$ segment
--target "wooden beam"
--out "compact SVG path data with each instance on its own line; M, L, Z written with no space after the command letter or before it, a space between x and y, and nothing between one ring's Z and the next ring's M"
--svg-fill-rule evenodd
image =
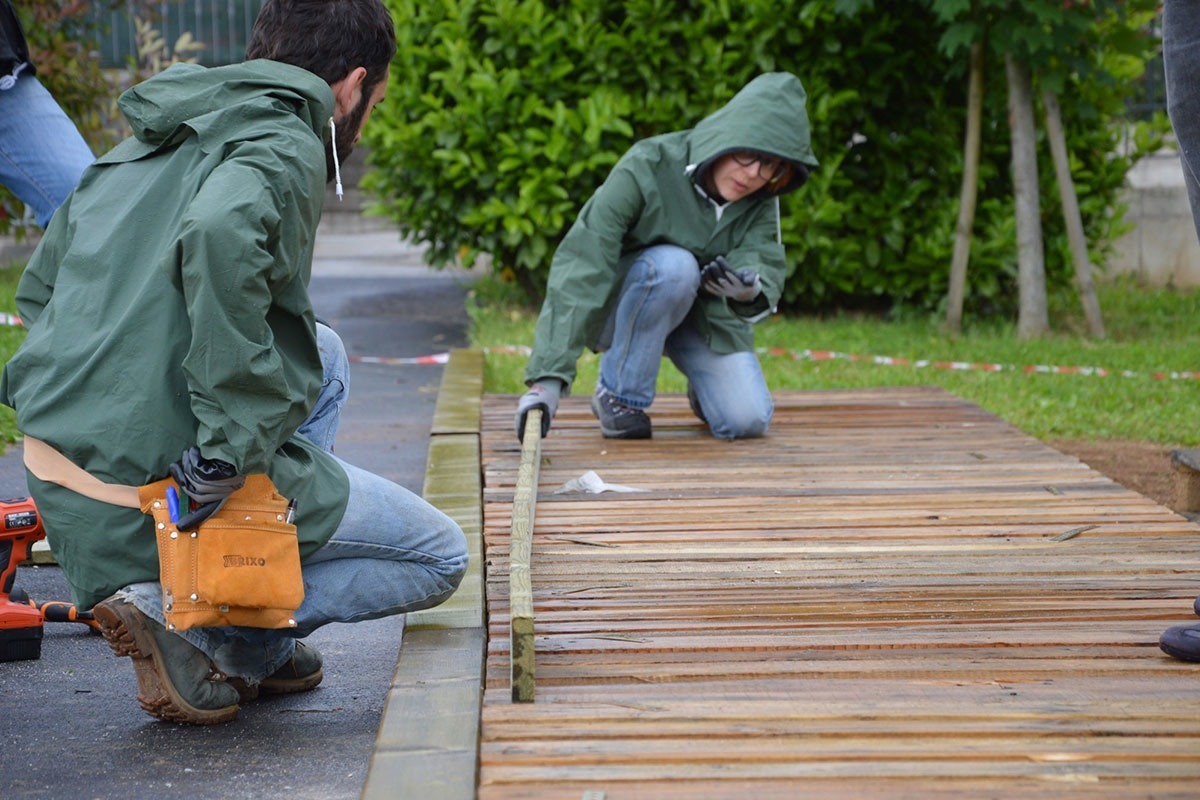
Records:
M403 799L422 800L471 800L475 797L481 701L481 678L487 635L482 628L405 630L402 648L389 692L362 794L363 800Z
M431 426L431 435L451 433L477 434L480 429L480 410L483 380L483 353L476 349L456 349L451 351L449 360L444 369Z
M1200 511L1200 449L1177 449L1172 451L1171 456L1172 465L1174 470L1174 486L1176 498L1175 510L1181 513L1192 513Z
M527 413L523 436L522 451L513 503L510 542L510 568L509 572L511 659L510 676L513 702L532 702L534 698L535 665L534 618L530 569L532 550L532 533L534 524L540 463L541 429L542 409L534 409Z
M484 627L484 595L481 507L482 481L479 469L479 435L463 434L443 434L431 437L423 493L424 499L456 521L467 538L469 562L466 574L453 595L438 606L409 613L406 618L405 630L429 627Z
M480 731L481 685L487 643L484 561L482 549L482 476L480 471L479 422L483 366L479 351L454 350L443 373L427 461L423 493L426 500L455 520L467 536L470 561L466 575L453 596L439 606L407 614L400 653L383 712L361 800L392 798L420 800L475 800Z

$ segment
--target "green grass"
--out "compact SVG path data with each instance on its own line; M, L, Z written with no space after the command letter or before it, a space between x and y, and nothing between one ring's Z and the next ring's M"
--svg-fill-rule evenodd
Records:
M941 318L913 315L890 319L844 313L825 317L776 315L758 327L758 346L785 351L788 355L763 354L761 360L771 389L820 390L902 385L937 385L979 405L1041 439L1128 439L1178 446L1200 446L1200 380L1154 379L1154 371L1200 372L1200 291L1152 290L1126 280L1102 285L1099 290L1108 337L1100 342L1087 338L1075 298L1065 295L1051 299L1053 335L1032 342L1018 342L1012 324L990 321L969 323L961 337L949 337L941 330ZM469 303L472 344L479 348L531 345L536 313L514 304L505 289L490 278L477 283ZM811 360L791 357L808 350L915 359L995 363L1007 365L1091 366L1140 373L1135 377L968 371L881 365L847 360ZM486 358L485 391L493 394L523 392L524 354L493 351ZM21 264L0 265L0 311L15 312L14 294ZM595 384L599 356L586 351L580 360L574 393L591 393ZM0 325L0 357L6 362L25 336L22 328ZM683 392L686 381L666 359L659 380L659 392ZM12 411L0 405L0 439L10 443L19 437Z
M0 311L16 313L15 298L16 285L24 266L20 261L7 264L0 264ZM24 339L25 333L23 328L0 324L0 363L6 363ZM14 411L6 406L0 405L0 452L4 451L4 446L19 439L20 435L17 429Z
M1123 279L1098 288L1107 334L1105 340L1089 340L1075 296L1065 294L1051 299L1051 321L1055 334L1035 341L1017 341L1014 323L968 321L963 334L952 338L942 331L942 317L909 314L892 319L842 313L825 317L776 315L758 327L757 346L785 351L788 355L763 354L760 359L771 389L814 390L906 385L937 385L988 410L1040 439L1126 439L1180 446L1200 445L1200 379L1154 379L1153 372L1200 372L1200 291L1154 290ZM536 314L511 303L502 288L487 279L477 284L469 310L472 320L472 344L479 348L531 345ZM1030 365L1101 368L1139 373L1135 377L1062 374L1028 374L1018 369L991 372L877 364L846 360L813 360L797 356L808 350L926 360L1001 364L1018 368ZM486 358L485 392L520 393L526 356L490 351ZM573 393L591 393L595 384L599 356L584 352ZM665 358L658 385L659 392L683 392L687 383Z

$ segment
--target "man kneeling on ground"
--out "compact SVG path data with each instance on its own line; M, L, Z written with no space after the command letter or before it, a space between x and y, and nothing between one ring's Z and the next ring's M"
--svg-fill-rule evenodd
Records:
M80 608L93 608L113 651L134 659L143 709L163 719L198 724L225 722L257 694L308 691L322 680L322 658L303 638L327 623L368 620L436 605L453 593L467 565L465 536L453 521L404 488L337 459L331 452L348 379L346 355L335 332L316 322L308 291L315 234L326 187L384 93L396 42L392 20L380 0L267 0L255 24L245 63L216 69L180 64L124 93L119 104L136 135L98 159L54 218L19 283L17 305L29 335L4 371L0 398L16 410L18 425L29 441L107 484L138 487L171 475L197 500L232 493L247 475L266 473L283 496L294 499L305 595L292 628L202 627L176 633L166 629L153 522L139 510L94 499L72 486L27 474L50 542Z

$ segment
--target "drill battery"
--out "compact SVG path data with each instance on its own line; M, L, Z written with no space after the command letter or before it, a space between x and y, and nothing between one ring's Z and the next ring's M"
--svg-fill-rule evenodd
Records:
M39 512L30 498L19 498L0 501L0 662L40 659L43 630L43 614L39 609L25 602L18 602L12 598L13 586L18 565L28 559L33 544L45 536Z

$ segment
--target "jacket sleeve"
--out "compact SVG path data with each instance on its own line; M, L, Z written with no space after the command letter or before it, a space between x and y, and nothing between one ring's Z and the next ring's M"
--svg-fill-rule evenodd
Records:
M295 280L301 265L281 254L295 249L281 246L281 237L310 236L313 221L304 219L303 209L312 208L308 172L286 156L295 150L268 138L238 143L208 176L183 218L177 250L191 339L183 363L193 413L198 421L197 442L204 457L222 459L235 465L242 474L265 472L274 451L294 432L285 426L290 413L312 388L291 386L268 319L276 291Z
M558 378L569 388L576 374L576 363L588 341L588 333L597 327L623 277L620 268L623 241L644 208L644 196L626 158L620 161L584 206L575 222L558 247L552 260L546 295L536 326L533 351L525 373L526 384L548 377Z
M72 198L68 197L56 212L18 282L15 297L17 312L27 331L36 321L51 299L58 276L59 265L62 259L64 246L68 240L66 233Z
M750 323L757 323L775 311L782 294L786 276L786 264L784 247L778 240L779 211L778 198L773 198L769 201L762 202L741 241L726 257L734 269L750 268L759 274L762 284L762 293L750 302L729 301L728 306L733 313Z

